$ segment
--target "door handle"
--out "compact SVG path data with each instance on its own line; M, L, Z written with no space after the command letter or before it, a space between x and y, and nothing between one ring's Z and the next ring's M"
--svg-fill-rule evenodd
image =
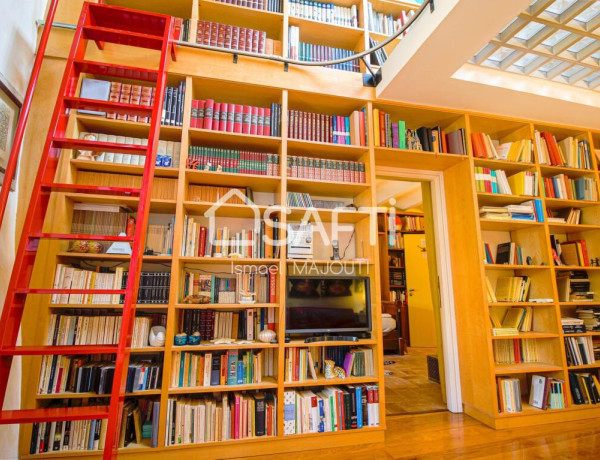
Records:
M416 289L408 289L409 296L413 296L413 294L415 290Z

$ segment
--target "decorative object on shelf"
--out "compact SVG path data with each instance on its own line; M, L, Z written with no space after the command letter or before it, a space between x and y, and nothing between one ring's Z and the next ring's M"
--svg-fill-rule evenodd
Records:
M526 264L529 265L533 265L533 258L531 256L527 256L526 259Z
M339 244L338 240L333 240L332 243L332 255L331 260L336 261L342 260L340 259L339 248Z
M88 150L77 150L78 153L76 159L79 160L91 161L95 161L95 157L97 156L96 152ZM82 140L87 141L96 142L99 140L97 134L93 133L87 133L83 136Z
M165 345L166 335L166 331L165 327L161 326L154 326L150 329L149 338L149 342L150 346L155 347L161 347Z
M333 371L335 378L341 379L345 379L346 378L346 374L345 370L341 367L337 366L335 366L333 370Z
M69 250L70 252L83 253L87 253L89 250L89 242L87 241L78 240L73 242Z
M107 252L107 254L118 254L131 255L132 251L131 248L130 243L126 242L117 242L112 243ZM126 233L122 232L118 235L121 237L125 237Z
M183 333L179 333L175 335L174 340L174 345L178 346L182 346L187 344L188 338L187 334Z
M252 304L256 303L255 295L257 295L255 293L243 290L241 290L240 293L240 301L239 299L240 304Z
M276 339L276 332L270 329L264 329L258 334L258 338L261 342L265 343L269 343Z
M231 338L217 338L219 339L215 339L211 340L211 342L217 345L231 344L236 342L235 341L235 340Z
M332 360L325 360L325 367L324 374L326 379L331 379L335 378L334 367L335 369L335 362Z
M201 341L201 336L200 332L197 331L192 334L193 335L188 336L188 345L199 345Z

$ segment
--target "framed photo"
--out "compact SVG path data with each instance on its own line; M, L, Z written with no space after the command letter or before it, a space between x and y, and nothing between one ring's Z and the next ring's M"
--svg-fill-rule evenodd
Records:
M4 181L4 175L10 154L21 105L18 99L0 79L0 186L2 186ZM11 184L11 191L16 191L16 185L14 178ZM15 178L18 176L15 172Z

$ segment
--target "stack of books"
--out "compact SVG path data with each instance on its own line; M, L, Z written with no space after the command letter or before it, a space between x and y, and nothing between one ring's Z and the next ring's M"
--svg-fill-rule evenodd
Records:
M584 325L587 332L593 332L600 331L600 307L578 307L576 311L578 318L582 320Z
M582 316L578 318L568 317L562 317L561 320L562 329L564 334L576 334L583 333L587 332L586 325ZM595 319L595 316L592 312L591 317ZM594 323L596 322L594 319Z
M187 201L212 203L221 202L229 204L250 204L253 200L253 191L248 187L236 187L220 186L200 185L188 184Z
M296 207L311 208L313 207L313 203L311 199L310 194L306 193L292 192L287 192L287 206L292 207Z
M78 171L76 179L76 183L82 185L106 186L141 189L142 185L143 177L138 175L103 173L89 171ZM177 179L158 177L153 178L153 186L151 190L151 198L161 200L175 200L177 191Z
M547 219L549 223L565 223L575 225L581 224L581 209L573 208L565 208L558 210L553 210L547 209Z
M494 309L490 310L490 316L493 328L492 331L494 336L511 336L518 335L519 331L524 332L528 332L532 330L533 324L533 307L513 307L508 309L507 309L502 320Z
M483 206L479 208L480 218L483 219L506 220L523 220L543 222L544 220L543 206L540 199L534 199L523 203L505 206Z

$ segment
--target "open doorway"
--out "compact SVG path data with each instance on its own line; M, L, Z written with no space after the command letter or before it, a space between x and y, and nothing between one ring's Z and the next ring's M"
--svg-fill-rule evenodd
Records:
M386 414L393 415L434 412L447 410L444 380L439 291L437 285L437 273L430 183L426 182L377 178L377 202L382 211L378 217L378 226L380 261L381 299L383 322L384 363L386 396Z

